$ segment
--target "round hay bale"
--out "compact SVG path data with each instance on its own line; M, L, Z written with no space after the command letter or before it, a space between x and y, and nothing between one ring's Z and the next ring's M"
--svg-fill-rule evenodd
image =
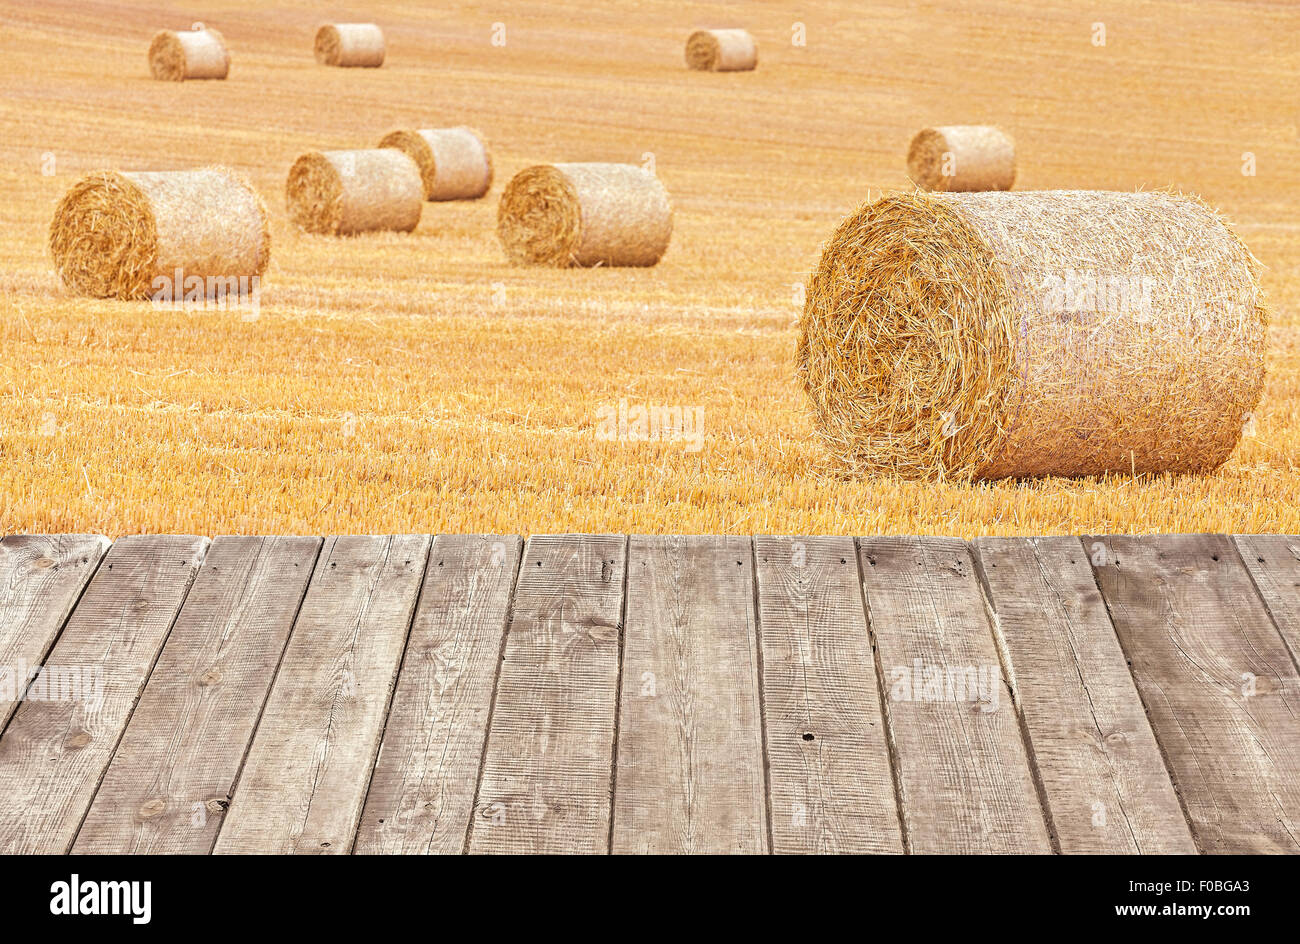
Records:
M160 80L181 81L188 79L226 79L230 60L223 36L217 31L196 24L191 31L161 31L155 35L150 45L148 56L152 78Z
M299 157L291 167L286 184L286 200L290 217L296 225L307 232L340 235L382 230L408 232L415 229L420 219L423 201L423 187L418 167L405 153L392 148L310 152Z
M909 176L922 189L933 191L963 192L1011 189L1016 172L1014 143L1004 132L993 126L947 126L926 129L918 133L911 142L907 159Z
M485 195L491 186L493 171L490 153L481 135L467 126L446 129L398 130L388 134L378 143L380 148L397 148L413 159L419 168L423 182L425 200L442 201L480 198Z
M1218 215L1198 199L1167 193L1054 192L930 194L918 191L865 204L845 220L827 243L808 287L797 347L798 376L811 401L815 426L834 456L850 471L920 477L985 478L1211 471L1227 459L1256 407L1262 390L1268 314L1258 280L1259 264Z
M371 23L340 23L322 25L315 34L314 51L316 62L325 65L347 67L378 67L382 65L385 55L385 43L383 33L378 25Z
M722 29L718 30L699 30L691 34L686 43L685 54L686 63L690 69L702 71L747 71L755 69L757 64L757 48L755 40L748 31L741 29Z
M657 263L668 246L672 228L672 208L667 192L656 176L636 165L609 163L574 163L530 166L513 177L504 190L498 207L498 236L510 260L519 263L555 266L650 266Z
M185 279L197 275L206 281L261 277L270 259L270 239L267 211L260 197L244 179L227 168L213 166L190 171L125 173L102 171L85 176L66 193L56 208L49 235L49 247L64 285L83 295L129 299L147 298L154 294L154 280L161 276L173 281L178 269Z

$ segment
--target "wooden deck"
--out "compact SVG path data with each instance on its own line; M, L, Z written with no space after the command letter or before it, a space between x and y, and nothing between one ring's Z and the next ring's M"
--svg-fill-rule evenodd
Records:
M1211 535L957 540L941 538L514 536L133 537L7 536L0 547L0 851L56 853L869 852L1208 853L1300 852L1300 537Z

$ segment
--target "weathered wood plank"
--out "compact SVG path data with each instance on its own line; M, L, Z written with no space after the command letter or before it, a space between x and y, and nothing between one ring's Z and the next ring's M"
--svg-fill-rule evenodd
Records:
M867 627L854 540L847 537L758 537L754 538L762 651L762 684L767 752L769 762L773 852L779 853L902 853L903 844L874 658Z
M208 539L190 536L141 536L120 538L109 550L46 659L44 674L35 681L0 740L0 853L65 853L69 850L135 704L206 551Z
M970 552L965 543L951 538L861 538L860 559L872 633L877 644L886 690L886 715L897 765L905 841L915 853L1045 853L1053 851L1011 699L1001 669Z
M434 542L381 749L369 790L355 849L356 853L462 853L466 843L493 692L523 543L515 536L437 536Z
M1300 535L1237 535L1234 540L1259 592L1290 651L1294 661L1300 663Z
M97 535L11 535L0 540L0 732L18 706L24 687L42 662L110 544L107 538Z
M73 847L73 853L205 854L211 851L237 775L263 707L321 545L320 537L224 537L214 540L129 723Z
M1290 656L1229 537L1221 535L1174 535L1154 537L1090 537L1083 540L1157 737L1162 746L1202 851L1231 853L1300 852L1300 680Z
M620 628L627 544L623 536L563 535L531 537L524 552L488 738L469 847L471 852L608 852L612 769L620 653Z
M1042 783L1061 852L1103 854L1128 853L1194 854L1197 850L1082 546L1076 537L1051 538L982 538L975 541L982 572L1003 640L1012 686Z
M748 538L703 536L685 538L632 536L629 543L624 658L615 785L612 851L616 853L759 853L768 850L751 543Z
M218 853L346 853L351 851L430 548L429 535L345 536L327 538L302 605L214 850Z

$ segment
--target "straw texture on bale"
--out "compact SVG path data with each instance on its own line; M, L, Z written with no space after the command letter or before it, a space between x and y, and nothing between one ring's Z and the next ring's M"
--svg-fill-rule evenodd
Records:
M719 30L700 30L691 34L686 43L685 54L686 63L690 69L702 71L746 71L755 69L757 64L757 45L751 34L742 29L723 29Z
M299 157L291 167L286 184L286 201L290 217L296 225L307 232L340 235L382 230L409 232L418 225L423 205L423 188L418 167L405 153L392 148L340 151L309 152Z
M995 478L1107 473L1208 472L1227 460L1257 404L1263 387L1267 316L1256 260L1215 212L1195 198L1166 193L1057 192L933 194L918 191L865 204L843 222L827 244L809 284L797 348L798 376L811 401L815 426L839 461L851 472L893 473L908 477Z
M154 36L149 49L148 56L152 78L160 80L179 81L189 79L224 79L228 76L230 58L223 37L218 31L197 26L191 31L161 31Z
M650 266L656 264L667 249L672 229L672 210L668 193L656 176L636 165L608 163L575 163L532 166L516 174L503 190L498 209L498 236L509 258L514 262L555 266Z
M413 159L420 169L426 201L442 201L481 198L491 187L493 171L490 153L481 135L467 126L446 129L400 130L389 133L379 143L380 148L397 148Z
M385 43L383 33L378 25L371 23L342 23L322 25L317 31L314 43L314 53L317 62L325 65L347 67L378 67L382 65L385 55Z
M907 159L909 176L922 189L933 191L963 192L997 190L1011 190L1016 171L1014 143L1004 132L993 126L948 126L926 129L918 133L911 142Z
M174 281L178 269L184 277L225 280L262 275L271 256L267 211L260 197L244 179L225 167L208 167L190 171L150 173L93 172L67 191L56 209L49 235L50 250L63 283L72 290L89 296L134 299L150 297L154 292L153 280L161 276Z

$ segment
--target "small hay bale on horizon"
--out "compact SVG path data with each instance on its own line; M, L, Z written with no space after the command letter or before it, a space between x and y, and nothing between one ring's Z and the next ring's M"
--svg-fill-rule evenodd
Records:
M514 176L503 191L498 208L498 236L509 259L517 263L553 266L655 266L666 251L672 232L672 206L666 189L654 174L636 165L612 163L563 163L528 167Z
M410 232L418 225L422 211L424 191L419 169L409 156L394 148L309 152L300 156L291 167L286 183L286 203L291 220L301 229L309 233L344 235L383 230Z
M270 235L265 204L248 182L229 168L214 166L187 171L126 173L103 171L88 174L67 191L57 206L49 232L49 248L62 283L79 294L103 298L138 299L155 296L159 277L179 293L184 286L172 284L178 270L184 280L197 276L223 293L229 280L245 280L237 289L244 292L250 279L262 276L270 259Z
M482 135L472 128L460 126L451 128L393 131L383 137L377 146L381 148L395 148L404 152L415 161L420 170L426 201L477 199L489 192L493 177L493 167L489 149Z
M375 68L383 64L386 50L384 36L380 27L373 23L339 23L322 25L316 32L314 42L314 53L317 63L330 66Z
M153 37L148 52L150 71L153 78L158 80L179 81L190 79L224 79L228 76L230 57L222 34L199 23L195 23L190 31L161 30Z
M1016 174L1015 146L1011 138L995 126L943 126L921 130L911 141L907 158L909 177L923 190L943 192L1004 191L1012 189Z
M1162 192L1072 192L933 194L917 191L866 203L844 221L826 244L809 284L799 328L796 374L811 403L815 428L837 464L850 473L889 474L910 478L974 479L1210 472L1229 458L1257 406L1264 380L1268 311L1259 283L1259 263L1216 212L1195 198Z
M698 71L747 71L755 69L757 64L757 45L752 35L744 29L695 30L688 38L685 49L685 61L690 69Z

